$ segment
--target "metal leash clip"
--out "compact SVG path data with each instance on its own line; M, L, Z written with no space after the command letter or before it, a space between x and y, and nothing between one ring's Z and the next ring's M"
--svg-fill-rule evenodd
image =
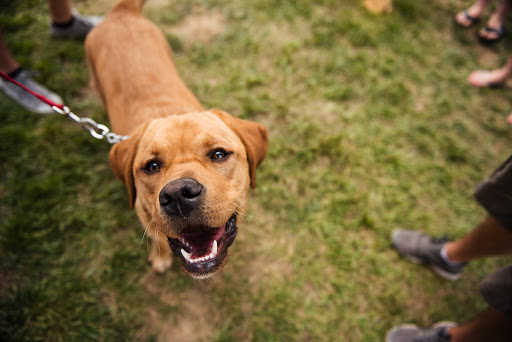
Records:
M102 124L98 124L97 122L92 119L88 118L82 118L73 113L67 106L63 106L62 109L56 106L50 107L56 112L62 115L66 116L75 122L79 124L91 134L95 138L100 140L106 137L108 142L112 144L118 143L129 138L128 136L124 136L116 134L110 131L108 127Z

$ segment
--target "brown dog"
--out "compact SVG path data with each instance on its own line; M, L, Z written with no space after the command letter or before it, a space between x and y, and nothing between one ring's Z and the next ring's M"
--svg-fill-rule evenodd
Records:
M156 271L162 272L171 266L171 252L180 257L185 271L197 278L207 277L217 272L226 263L228 251L237 234L236 219L246 211L249 186L255 187L255 170L265 157L268 141L267 131L262 125L233 117L220 110L205 111L198 101L180 79L173 64L172 53L164 36L150 21L141 16L140 11L145 0L120 0L103 22L91 31L87 37L85 44L91 82L100 94L108 113L113 130L116 134L129 135L129 139L114 145L110 153L110 161L113 171L128 187L131 208L135 208L140 221L154 244L149 258Z

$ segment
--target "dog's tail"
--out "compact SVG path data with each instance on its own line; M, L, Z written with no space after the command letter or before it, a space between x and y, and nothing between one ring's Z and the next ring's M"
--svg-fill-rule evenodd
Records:
M143 6L146 1L147 0L119 0L116 4L112 10L112 11L123 10L128 10L132 11L139 12L141 11Z

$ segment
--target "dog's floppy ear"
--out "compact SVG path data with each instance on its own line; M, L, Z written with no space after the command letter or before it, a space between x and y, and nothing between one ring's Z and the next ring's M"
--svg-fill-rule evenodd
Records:
M141 137L147 126L146 124L144 127L136 132L127 139L116 144L110 149L109 157L111 168L116 177L125 183L128 189L130 201L130 208L133 209L135 204L136 196L136 190L133 169L133 165L136 153Z
M262 124L241 119L232 116L224 111L217 109L212 109L209 111L216 115L237 134L246 148L250 174L251 186L254 190L256 183L256 169L263 160L266 154L268 145L268 134L266 129Z

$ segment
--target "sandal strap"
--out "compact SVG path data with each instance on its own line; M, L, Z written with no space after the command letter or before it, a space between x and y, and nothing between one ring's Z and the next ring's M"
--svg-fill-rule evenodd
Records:
M491 33L495 33L499 35L497 36L501 36L505 34L505 30L504 26L501 26L501 27L497 29L489 27L490 26L486 26L485 25L484 30Z
M475 17L468 14L467 10L464 10L463 13L467 20L468 19L471 23L471 25L476 24L480 19L479 17Z

